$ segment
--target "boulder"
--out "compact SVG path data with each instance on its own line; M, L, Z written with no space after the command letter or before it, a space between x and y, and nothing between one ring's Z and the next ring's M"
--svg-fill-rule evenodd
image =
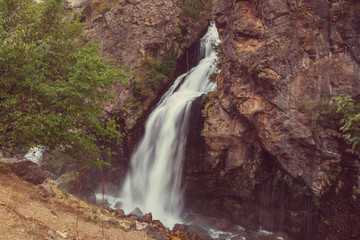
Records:
M122 218L125 217L125 213L124 210L120 209L116 209L115 211L115 215L118 217Z
M144 215L140 209L138 208L136 208L128 214L127 217L134 216L138 217L138 219L141 219Z
M43 183L46 177L45 176L44 172L38 168L37 164L28 160L23 159L11 158L1 158L0 161L0 165L1 165L5 168L11 169L11 171L24 180L30 182L34 184L39 184Z
M153 238L153 239L158 240L166 240L169 238L166 238L165 234L159 229L160 228L155 226L149 225L145 228L145 230L146 234ZM157 221L159 220L154 220Z
M160 229L165 229L165 228L161 221L159 220L153 220L152 223L153 225Z
M142 222L152 223L152 214L150 213L148 213L144 215L143 216L141 219Z

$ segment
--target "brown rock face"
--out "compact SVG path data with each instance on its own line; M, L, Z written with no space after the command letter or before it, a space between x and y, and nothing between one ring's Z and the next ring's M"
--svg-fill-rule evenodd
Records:
M177 58L183 54L186 48L190 47L196 40L200 38L209 23L209 19L202 18L195 21L183 17L181 9L184 1L174 0L163 1L151 0L146 1L136 0L127 1L93 1L81 6L77 11L89 20L85 32L91 41L99 41L101 46L101 50L104 57L115 59L118 66L126 65L131 70L139 70L144 64L145 59L151 59L158 62L162 60L167 53L173 52L177 54ZM119 112L123 117L128 128L133 127L141 116L147 110L162 91L163 86L159 87L159 91L142 104L139 109L131 109L126 103L131 102L130 98L133 96L133 83L134 79L130 79L129 83L120 85L113 89L120 95L113 101L108 103L105 108L107 112L111 113L112 111ZM122 110L126 106L126 111Z
M259 203L264 202L257 193L264 190L266 186L265 181L271 181L271 192L280 195L281 182L287 182L286 191L294 193L297 185L304 190L309 189L309 194L324 201L324 195L340 180L330 173L332 168L337 176L351 174L343 170L355 157L345 153L343 144L336 133L339 126L338 121L332 114L331 110L334 105L331 98L343 93L360 96L360 55L360 10L358 1L329 1L321 0L303 1L285 0L235 1L215 0L213 10L222 41L222 57L221 74L217 77L219 88L218 93L206 102L207 114L202 132L202 147L206 153L199 156L197 166L189 164L187 169L189 189L190 194L215 197L228 199L229 208L235 204L247 204L252 200ZM295 202L296 194L292 195L292 200L287 199L285 217L288 221L282 229L298 237L313 238L304 233L297 218L313 218L306 213L309 203L299 207L299 201ZM351 176L347 176L339 188L351 192L344 182L354 184ZM230 213L233 219L240 221L241 216L234 216L242 210L235 210ZM270 197L271 207L276 205L276 197ZM247 218L255 222L258 217L247 214ZM343 197L341 201L355 202L349 197ZM348 232L349 236L359 236L360 232L352 233ZM210 204L221 206L214 200ZM349 215L353 216L352 212L347 209Z

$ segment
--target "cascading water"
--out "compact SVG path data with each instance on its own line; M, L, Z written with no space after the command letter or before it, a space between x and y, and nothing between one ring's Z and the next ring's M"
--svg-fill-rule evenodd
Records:
M145 132L143 137L131 160L131 168L125 179L121 195L123 202L123 208L127 213L136 207L140 208L143 212L151 212L154 218L159 219L166 225L170 227L176 223L181 222L182 201L183 197L181 184L182 176L182 171L189 121L190 110L192 101L203 94L215 90L217 86L208 80L210 74L217 70L214 65L217 56L212 49L212 44L219 41L218 33L214 23L211 23L205 36L201 40L200 45L201 56L205 56L198 65L185 74L181 75L164 95L155 109L150 115L145 126Z

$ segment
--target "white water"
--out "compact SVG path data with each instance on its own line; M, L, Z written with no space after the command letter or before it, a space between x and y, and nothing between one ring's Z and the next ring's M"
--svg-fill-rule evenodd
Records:
M38 166L41 163L43 154L45 150L45 147L40 145L36 147L31 147L30 149L24 157L24 158L37 164Z
M205 56L198 65L185 74L177 78L172 86L164 95L155 109L149 117L146 123L144 136L132 157L131 162L131 168L125 179L120 199L123 203L122 208L129 214L136 206L144 213L151 212L154 219L160 219L166 226L171 227L176 223L182 222L181 217L181 213L183 205L183 195L181 185L183 165L191 104L193 100L205 93L207 93L216 89L216 84L208 81L209 75L215 71L214 60L216 60L216 55L212 50L211 44L219 41L218 33L214 23L211 23L205 36L201 39L200 56Z

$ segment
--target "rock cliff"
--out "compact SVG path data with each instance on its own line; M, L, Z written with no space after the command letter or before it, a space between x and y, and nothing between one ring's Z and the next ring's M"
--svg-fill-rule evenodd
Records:
M358 222L360 197L358 191L357 169L354 165L356 156L350 152L339 134L339 120L333 110L334 103L331 98L342 93L360 97L360 3L355 0L332 1L320 0L213 0L212 14L203 12L201 17L187 16L182 8L185 3L180 0L127 0L111 1L69 0L82 21L87 21L86 34L90 40L99 40L103 56L116 59L117 66L128 65L134 76L128 83L113 87L120 95L105 107L109 117L120 116L119 122L127 133L127 142L115 144L114 149L120 149L112 165L127 164L127 155L131 153L132 141L140 135L141 123L173 78L188 66L179 59L202 36L211 18L215 20L222 41L217 53L222 56L219 64L221 71L217 78L219 90L197 100L192 108L192 124L189 137L184 172L188 207L207 214L226 217L245 227L256 230L260 227L273 231L284 231L293 239L350 239L359 239L360 227ZM178 69L171 68L170 72L160 72L168 58L177 60ZM145 79L163 79L149 87L141 80Z
M342 93L360 97L360 6L358 1L292 0L229 1L214 0L213 13L222 41L221 73L217 77L219 87L218 91L204 99L205 120L200 139L203 154L194 154L192 147L188 148L189 155L186 169L189 201L194 205L204 206L206 211L219 214L216 209L222 208L230 218L248 227L263 226L271 230L284 230L296 239L334 239L346 235L348 240L360 237L356 217L359 212L359 196L357 192L356 171L353 165L356 156L349 153L337 130L340 126L332 109L335 103L330 99ZM346 216L352 220L343 225L333 216ZM200 198L208 198L206 205ZM256 213L256 205L260 206L260 212ZM199 159L195 165L193 159ZM326 211L330 208L332 213Z
M105 107L106 113L106 118L116 118L125 137L121 142L115 143L112 147L118 154L111 159L113 165L127 165L133 146L141 132L141 127L144 120L163 93L176 76L183 72L194 63L192 53L188 52L188 59L185 58L188 49L196 49L196 43L205 32L211 17L210 12L204 8L195 18L187 16L182 9L185 3L180 0L159 1L155 0L142 1L138 0L122 0L118 1L96 0L69 0L69 6L74 10L75 16L85 23L85 33L90 41L98 41L103 57L114 59L117 66L126 66L132 76L127 83L114 86L112 90L118 94L114 100L108 102Z

